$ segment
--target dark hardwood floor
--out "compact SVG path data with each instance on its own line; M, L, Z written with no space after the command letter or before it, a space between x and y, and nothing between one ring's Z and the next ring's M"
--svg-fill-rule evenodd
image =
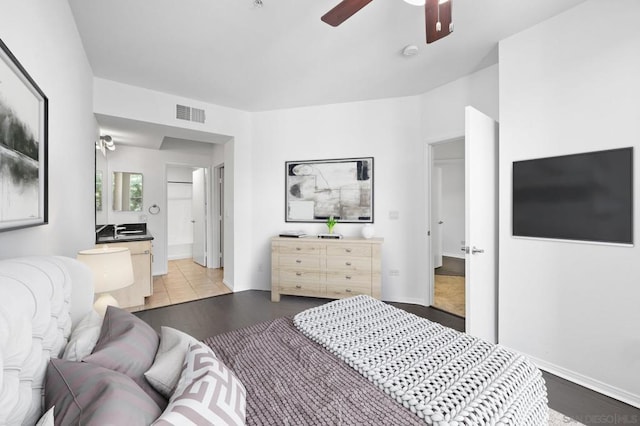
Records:
M203 339L217 334L285 316L292 316L306 309L326 303L330 300L300 297L282 296L281 301L277 303L270 302L270 292L252 290L203 299L170 306L152 309L134 313L158 331L163 324L184 331L199 339ZM550 407L587 425L622 424L640 424L640 410L543 371L547 385ZM464 319L433 308L410 304L392 303L392 305L412 313L460 331L464 331Z

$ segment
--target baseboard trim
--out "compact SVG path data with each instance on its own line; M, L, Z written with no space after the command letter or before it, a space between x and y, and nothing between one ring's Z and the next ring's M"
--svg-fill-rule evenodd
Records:
M173 255L169 255L167 258L167 260L174 260L191 259L192 257L192 255L188 254L175 254Z
M383 301L387 302L400 303L412 304L424 306L429 306L424 299L414 298L408 298L392 299L384 298L383 296Z
M234 292L234 288L233 283L232 283L226 279L223 278L222 283L226 286L233 292Z
M526 355L532 361L541 369L577 384L635 407L640 409L640 395L636 395L587 376L534 357Z

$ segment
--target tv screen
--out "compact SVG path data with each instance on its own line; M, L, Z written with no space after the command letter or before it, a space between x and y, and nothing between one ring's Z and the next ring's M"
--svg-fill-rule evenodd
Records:
M513 235L518 236L629 244L633 244L633 147L618 149L520 161L513 162Z

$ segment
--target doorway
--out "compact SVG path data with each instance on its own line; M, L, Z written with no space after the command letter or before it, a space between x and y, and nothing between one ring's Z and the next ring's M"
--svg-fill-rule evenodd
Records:
M459 241L464 243L457 248L464 254L464 273L465 332L493 343L498 341L497 317L498 259L498 221L497 217L498 193L498 124L495 120L468 105L465 109L465 127L464 136L427 142L426 169L427 188L429 240L428 244L429 250L429 287L428 300L433 305L434 291L435 265L441 264L435 255L444 252L444 237L441 251L439 245L441 228L445 221L438 218L437 211L437 196L431 187L436 168L433 159L435 146L456 140L464 140L464 238ZM447 191L443 191L441 199L445 197Z
M465 246L465 142L463 137L438 143L431 144L431 227L433 231L432 247L433 253L433 266L430 272L433 282L433 301L432 306L447 312L465 318L465 256L463 251Z
M216 237L216 228L211 226L212 221L211 200L212 194L218 191L218 187L211 187L211 169L184 165L168 164L166 170L167 206L167 274L154 277L154 287L153 294L145 300L144 309L159 307L224 294L232 292L223 283L223 270L217 267L215 255L217 243L213 243Z
M206 257L206 231L207 227L206 212L206 169L189 166L167 165L167 257L169 261L176 260L191 260L203 266L207 266Z

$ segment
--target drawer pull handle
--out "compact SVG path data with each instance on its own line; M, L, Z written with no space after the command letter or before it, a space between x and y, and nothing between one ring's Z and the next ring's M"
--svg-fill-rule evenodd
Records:
M296 285L296 289L300 289L303 287L300 285Z
M347 293L351 293L353 291L351 289L347 289L345 290Z
M299 251L302 249L300 247L296 247L296 250Z
M304 275L300 272L296 272L296 276L301 276Z
M298 259L296 259L296 263L300 264L301 262L302 264L302 260Z
M347 275L346 277L345 275L345 279L350 280L351 280L352 277Z
M345 264L346 266L350 266L353 264L350 262L346 262Z
M348 253L351 253L352 251L352 249L348 248L344 250Z

